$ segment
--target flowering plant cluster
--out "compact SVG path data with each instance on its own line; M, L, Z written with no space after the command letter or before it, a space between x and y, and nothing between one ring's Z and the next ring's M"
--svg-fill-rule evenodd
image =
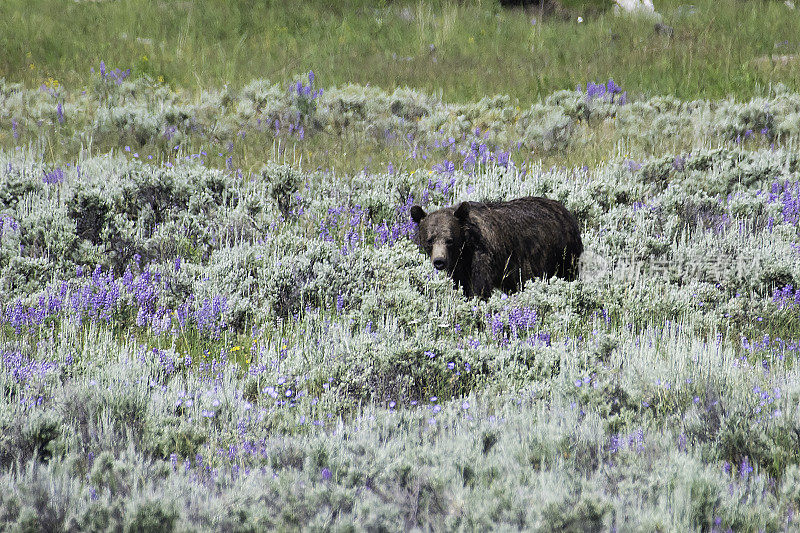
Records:
M631 98L612 81L557 93L522 111L506 96L453 105L414 89L388 91L356 85L322 90L313 72L282 85L256 80L240 90L226 89L189 98L101 63L98 86L80 97L62 88L33 91L0 81L0 121L12 118L0 141L0 530L245 530L313 528L413 529L775 530L795 528L800 485L800 428L796 414L800 341L800 235L798 231L800 156L784 144L796 135L800 97L780 88L753 102L680 102L669 97ZM579 219L585 248L579 280L531 280L515 295L497 291L487 300L467 299L418 250L411 206L433 210L467 200L488 201L530 195L559 199ZM309 169L276 148L285 140L307 148L326 139L354 138L386 154L380 170ZM559 156L597 127L648 145L654 153L624 151L598 166L548 165L519 154ZM47 135L87 132L122 142L106 154L48 155L19 141L44 135L44 123L56 128ZM276 142L273 160L258 166L241 164L236 147L256 135ZM194 152L184 144L214 138Z

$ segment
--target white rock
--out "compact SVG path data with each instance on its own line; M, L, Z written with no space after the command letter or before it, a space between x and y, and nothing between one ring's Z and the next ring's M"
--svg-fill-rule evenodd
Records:
M614 0L615 4L614 9L615 14L628 14L643 15L649 17L660 19L660 15L655 10L652 0Z

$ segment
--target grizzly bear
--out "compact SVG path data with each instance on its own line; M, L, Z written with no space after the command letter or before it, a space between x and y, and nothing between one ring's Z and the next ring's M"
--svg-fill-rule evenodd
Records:
M504 202L462 202L456 207L444 208L428 214L419 205L411 208L411 217L418 225L417 242L429 257L437 270L445 270L452 278L456 288L462 287L467 297L477 296L487 299L495 287L507 292L517 291L527 280L541 277L548 278L554 275L570 280L576 279L579 258L583 250L578 221L560 202L540 197L526 197Z

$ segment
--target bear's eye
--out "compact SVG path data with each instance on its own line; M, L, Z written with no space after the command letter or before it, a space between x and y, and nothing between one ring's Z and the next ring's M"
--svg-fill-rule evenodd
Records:
M452 245L453 243L453 239L449 238L446 238L445 241L445 245L448 246Z
M435 239L432 237L427 240L428 247L429 246L433 246L434 242Z

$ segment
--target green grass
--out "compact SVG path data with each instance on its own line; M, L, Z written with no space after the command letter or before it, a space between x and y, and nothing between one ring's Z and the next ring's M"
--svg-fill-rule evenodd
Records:
M403 85L442 93L447 101L475 100L486 94L509 94L525 105L555 90L611 78L632 93L673 94L683 99L751 96L775 81L800 89L800 67L753 63L757 57L796 54L800 48L800 18L780 2L699 1L691 13L677 0L656 3L665 23L675 28L673 38L654 33L652 21L618 17L609 12L584 21L538 20L532 25L533 12L501 8L493 2L353 2L344 3L311 2L195 1L137 0L78 2L63 0L4 0L0 5L0 76L35 87L51 78L71 87L90 84L91 72L103 60L109 67L132 68L134 76L145 74L177 87L194 90L231 84L238 87L257 77L286 81L295 73L314 70L322 87L348 83L373 84L387 89Z

